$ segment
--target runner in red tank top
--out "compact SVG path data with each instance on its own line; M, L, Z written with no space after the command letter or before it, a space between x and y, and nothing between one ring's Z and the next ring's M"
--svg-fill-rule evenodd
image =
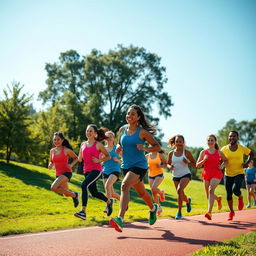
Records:
M197 168L202 168L204 165L204 169L202 175L204 181L206 194L208 201L208 212L204 215L207 219L211 220L213 214L211 214L214 202L214 200L217 200L219 211L222 207L221 201L223 197L217 196L213 193L220 182L223 176L222 170L226 164L227 160L223 153L219 149L215 135L210 134L207 138L208 149L201 151L196 165ZM220 165L221 160L224 162Z
M51 170L55 165L56 174L56 178L51 186L51 190L57 193L63 194L68 197L72 197L74 205L74 207L77 207L79 203L78 198L78 192L73 192L68 189L68 183L72 176L72 167L77 163L78 159L77 155L73 151L71 146L68 141L61 132L55 132L53 138L53 143L55 147L50 150L50 161L48 167ZM73 158L72 164L68 164L69 157Z

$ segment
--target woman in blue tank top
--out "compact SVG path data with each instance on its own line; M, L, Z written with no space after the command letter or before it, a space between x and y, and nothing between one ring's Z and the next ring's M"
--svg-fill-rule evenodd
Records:
M161 150L160 146L154 138L152 134L155 132L156 128L149 123L146 119L143 112L140 107L136 105L132 105L128 110L126 116L127 125L120 128L119 133L119 137L116 151L118 154L122 152L122 163L121 167L125 175L121 187L121 192L119 216L110 220L110 225L115 228L115 231L122 232L124 215L127 209L130 198L130 188L133 187L138 194L150 208L149 224L153 225L156 220L157 204L153 204L151 196L146 190L143 182L143 178L147 172L148 166L147 161L145 156L145 152L157 152ZM146 148L143 144L146 142L152 146Z

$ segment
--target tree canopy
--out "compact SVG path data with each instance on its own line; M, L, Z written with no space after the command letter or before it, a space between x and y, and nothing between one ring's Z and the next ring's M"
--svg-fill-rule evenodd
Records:
M161 66L161 59L155 54L149 52L142 48L132 46L126 47L118 45L116 49L104 54L95 49L88 55L82 58L76 51L72 50L60 54L59 63L46 64L46 69L48 78L46 82L48 87L39 94L44 103L49 103L53 107L57 102L61 104L63 109L69 137L76 139L82 134L87 124L92 123L109 128L115 132L125 123L125 114L128 108L132 104L137 104L142 106L149 120L153 122L157 125L160 117L152 117L152 110L155 105L158 109L158 113L166 118L171 116L171 109L172 103L170 95L164 91L164 86L167 82L165 71L165 67Z

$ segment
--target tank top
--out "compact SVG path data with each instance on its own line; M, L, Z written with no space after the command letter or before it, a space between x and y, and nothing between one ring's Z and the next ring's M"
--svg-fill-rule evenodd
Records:
M204 163L204 168L205 172L211 172L220 171L219 166L220 158L218 150L214 150L216 151L212 154L207 150L204 151L204 152L208 157L206 161Z
M163 169L158 167L161 163L160 155L158 152L156 156L153 160L150 155L149 153L147 156L147 158L149 169L149 176L154 177L163 173Z
M94 163L93 160L94 156L96 158L100 158L100 151L96 149L97 141L96 141L92 144L94 145L89 146L84 143L82 150L82 156L84 161L84 165L83 169L84 173L85 173L89 172L93 170L97 170L102 171L102 167L101 163Z
M126 133L128 126L126 126L121 135L120 141L123 151L122 155L123 159L121 167L124 169L128 169L132 167L138 167L143 169L147 169L148 167L147 161L145 156L144 151L140 150L137 149L137 144L144 144L145 142L139 136L139 134L141 129L139 126L136 131L133 135L127 135Z
M186 158L185 153L183 150L183 154L180 156L179 157L175 156L174 152L173 151L172 158L172 163L174 167L174 169L172 171L172 176L178 178L190 173L190 171L187 164L183 162L183 158Z
M65 155L64 151L64 147L62 147L60 154L55 154L55 150L51 160L52 160L55 166L56 172L56 176L59 176L66 172L72 172L72 170L68 165L68 161L69 157Z
M108 175L114 172L120 172L121 170L120 171L120 166L119 162L114 161L113 159L114 157L119 158L119 155L115 152L116 148L116 145L114 145L112 149L109 153L111 158L110 160L103 162L103 170L104 174L107 174Z

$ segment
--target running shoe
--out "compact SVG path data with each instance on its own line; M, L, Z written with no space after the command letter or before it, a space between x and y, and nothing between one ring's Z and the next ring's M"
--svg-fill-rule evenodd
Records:
M81 210L80 212L77 212L73 215L84 220L86 220L86 213L85 212Z
M108 209L108 208L107 204L105 208L103 211L105 213L107 213Z
M191 198L188 198L188 203L186 203L187 211L188 213L191 212L191 208L192 210L191 205Z
M157 216L160 216L162 212L162 208L161 205L158 205Z
M114 201L111 197L110 199L110 203L108 204L107 205L107 216L110 216L111 215L113 211L113 206L112 208L113 202Z
M176 220L182 219L182 215L181 212L180 213L179 211L175 217Z
M205 218L209 219L207 220L212 220L212 214L209 212L208 212L205 214Z
M251 208L251 204L250 203L246 205L246 208Z
M71 199L73 199L74 207L76 208L79 204L79 193L77 192L73 192L77 195L73 198Z
M228 220L233 220L234 215L235 217L235 213L236 212L232 211L228 213L230 214L229 215Z
M243 197L239 198L238 199L238 210L242 210L244 206Z
M156 219L156 216L158 208L158 206L155 202L153 205L154 205L154 211L151 211L150 209L149 224L152 225L156 222L157 217Z
M111 226L118 232L122 232L123 227L123 223L120 217L115 217L117 218L112 218L109 222L110 226Z
M160 193L160 200L161 202L165 201L165 195L164 190L161 190Z
M221 210L222 208L222 196L218 196L217 200L218 210Z

